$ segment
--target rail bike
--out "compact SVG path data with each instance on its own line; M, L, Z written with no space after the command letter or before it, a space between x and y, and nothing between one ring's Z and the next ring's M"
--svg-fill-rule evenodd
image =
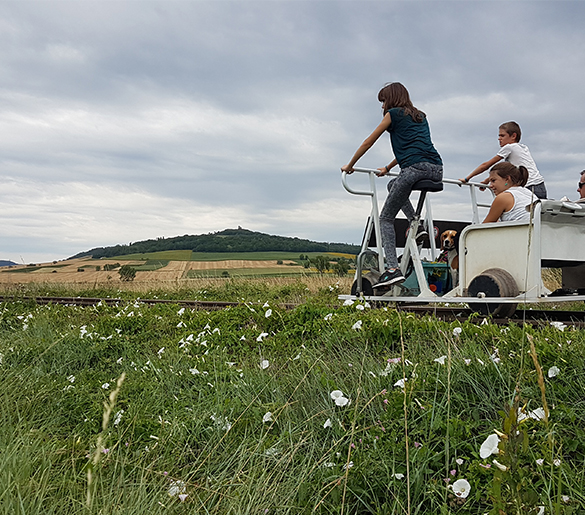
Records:
M399 259L402 273L406 279L402 284L379 288L375 286L385 267L381 238L376 181L376 169L354 168L355 174L342 173L342 184L349 193L371 198L371 210L366 225L360 251L357 256L355 277L350 294L338 296L342 300L362 298L369 301L383 302L436 304L441 303L461 303L482 314L503 318L512 316L519 304L555 303L585 301L585 204L565 201L535 199L531 207L529 220L481 224L480 209L490 207L491 203L478 202L479 189L486 190L485 184L477 182L462 183L458 180L445 178L440 182L423 180L416 183L413 190L419 192L414 219L409 223L404 219L396 218L397 248L405 249ZM472 217L470 222L433 220L430 197L438 197L446 186L468 188ZM436 260L438 253L437 237L446 229L458 231L458 270ZM562 269L562 287L554 291L546 289L542 280L542 271L545 267ZM349 177L361 176L368 177L369 185L358 189L348 183ZM424 226L429 235L428 242L416 241L419 224ZM389 172L396 177L399 172Z

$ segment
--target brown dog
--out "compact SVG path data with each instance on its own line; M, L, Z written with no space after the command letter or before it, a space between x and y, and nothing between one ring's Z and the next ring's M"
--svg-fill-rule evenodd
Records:
M457 231L453 230L446 230L440 235L441 251L443 256L446 256L446 261L449 265L452 278L453 285L458 284L458 279L459 259L456 241Z

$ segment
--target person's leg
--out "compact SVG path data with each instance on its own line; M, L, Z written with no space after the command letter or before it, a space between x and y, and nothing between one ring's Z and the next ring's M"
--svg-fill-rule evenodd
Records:
M398 268L398 262L396 254L396 240L394 222L398 212L401 208L410 220L414 215L414 210L409 200L413 184L421 179L442 180L442 166L428 163L418 163L416 165L403 169L398 177L393 181L389 192L380 215L380 225L382 238L382 242L386 258L387 268ZM408 217L408 210L409 206L411 211L412 215Z
M527 186L527 189L529 189L540 199L547 199L547 192L546 187L544 182L542 182L542 183L530 186Z

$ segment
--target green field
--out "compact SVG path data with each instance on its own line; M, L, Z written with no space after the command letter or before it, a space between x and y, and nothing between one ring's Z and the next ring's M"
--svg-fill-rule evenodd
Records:
M572 514L585 513L585 330L543 322L538 328L518 325L498 326L483 318L453 324L360 303L344 304L337 300L338 286L333 279L314 293L303 279L270 286L264 281L231 279L175 295L188 299L240 301L240 306L220 311L189 310L174 304L145 305L132 292L101 291L99 295L126 298L116 306L75 307L14 301L0 303L0 514L87 514L334 514L501 515ZM139 297L172 298L173 292L152 291ZM288 302L301 302L294 310L281 307Z
M255 261L274 260L291 260L300 262L299 253L285 252L248 252L220 253L194 252L187 250L178 250L138 254L130 254L108 258L108 260L156 260L179 261L213 261L236 260L251 260ZM315 257L319 255L327 255L332 257L343 257L352 258L355 257L347 254L331 253L303 253L304 256Z

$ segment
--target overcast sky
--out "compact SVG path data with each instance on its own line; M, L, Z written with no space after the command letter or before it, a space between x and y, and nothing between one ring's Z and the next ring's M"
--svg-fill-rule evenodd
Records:
M544 177L551 198L574 197L580 171L585 169L585 1L572 1L251 1L123 1L0 1L0 258L26 263L62 259L91 248L161 237L207 233L240 226L250 230L322 241L360 243L370 205L367 198L352 196L342 188L340 168L382 118L376 92L388 81L400 81L409 89L414 104L428 114L433 140L444 161L446 177L459 179L498 152L498 124L516 119ZM433 214L440 219L470 220L466 189L451 186L433 197ZM393 158L387 136L383 136L358 166L381 167ZM382 202L387 179L377 179ZM355 187L366 177L352 175Z

